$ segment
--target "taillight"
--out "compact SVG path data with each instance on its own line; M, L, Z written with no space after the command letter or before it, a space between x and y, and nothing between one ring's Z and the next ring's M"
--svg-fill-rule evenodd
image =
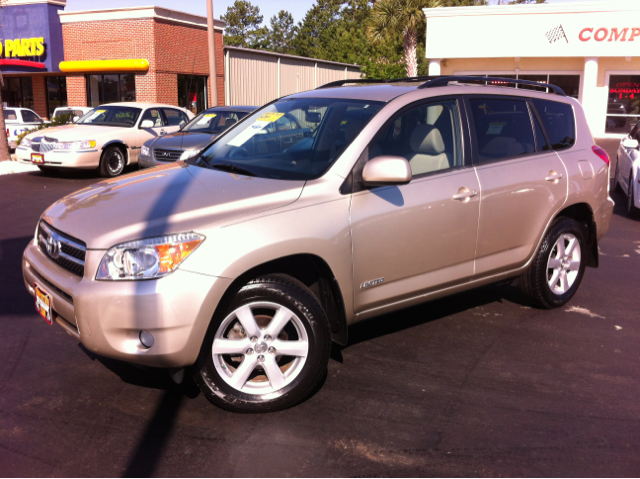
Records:
M593 145L592 148L593 152L608 165L610 164L610 160L609 156L605 150L597 145Z

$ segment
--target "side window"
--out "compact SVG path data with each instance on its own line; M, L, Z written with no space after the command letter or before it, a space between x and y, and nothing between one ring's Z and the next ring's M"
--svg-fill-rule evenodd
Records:
M141 123L147 120L150 120L154 122L154 127L159 127L164 126L164 122L159 110L151 108L145 111L145 112L141 120Z
M42 121L40 117L33 112L29 110L22 110L22 112L23 122L28 123L39 123Z
M17 119L17 115L15 110L3 110L5 120L16 121Z
M185 123L188 122L186 115L182 112L178 110L165 108L163 110L166 116L168 126L178 126L184 121Z
M472 116L475 128L479 160L483 162L515 157L535 152L535 141L528 107L526 101L507 99L496 99L492 98L482 99L475 98L470 100Z
M460 135L458 106L456 100L447 100L420 105L402 114L385 127L370 146L369 153L370 159L383 155L400 156L406 158L410 165L413 176L424 174L456 167L463 166L462 144Z
M554 150L560 150L569 148L575 144L576 138L576 131L575 118L572 106L568 104L547 100L533 99L533 103L541 118Z

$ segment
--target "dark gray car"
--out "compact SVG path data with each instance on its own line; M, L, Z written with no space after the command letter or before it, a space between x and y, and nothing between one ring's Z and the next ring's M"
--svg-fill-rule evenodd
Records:
M231 106L227 107L217 107L211 108L201 113L177 132L154 138L146 142L142 147L139 159L139 167L143 169L190 158L198 153L221 133L258 108L253 106Z

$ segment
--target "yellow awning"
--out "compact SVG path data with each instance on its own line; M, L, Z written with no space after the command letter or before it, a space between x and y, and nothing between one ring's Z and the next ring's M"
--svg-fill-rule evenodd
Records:
M105 60L83 61L66 61L60 62L59 67L61 71L70 73L74 72L78 72L82 73L87 72L124 71L148 71L149 67L149 62L145 59L120 59L118 60Z

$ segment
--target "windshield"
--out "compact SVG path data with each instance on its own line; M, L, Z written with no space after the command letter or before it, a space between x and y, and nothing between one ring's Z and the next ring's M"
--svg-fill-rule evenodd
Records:
M223 111L221 112L204 112L197 116L188 124L183 127L182 131L186 132L212 134L219 134L238 122L248 114L248 112L234 111Z
M230 171L229 164L239 172L242 170L253 175L270 178L296 180L308 180L320 177L343 152L385 103L371 101L336 99L303 98L282 100L272 104L253 114L242 123L215 142L196 160L196 164L203 167L225 168Z
M125 127L129 128L134 126L140 114L141 109L137 108L117 106L101 106L89 112L76 122L76 125L81 124L86 124L104 126Z

